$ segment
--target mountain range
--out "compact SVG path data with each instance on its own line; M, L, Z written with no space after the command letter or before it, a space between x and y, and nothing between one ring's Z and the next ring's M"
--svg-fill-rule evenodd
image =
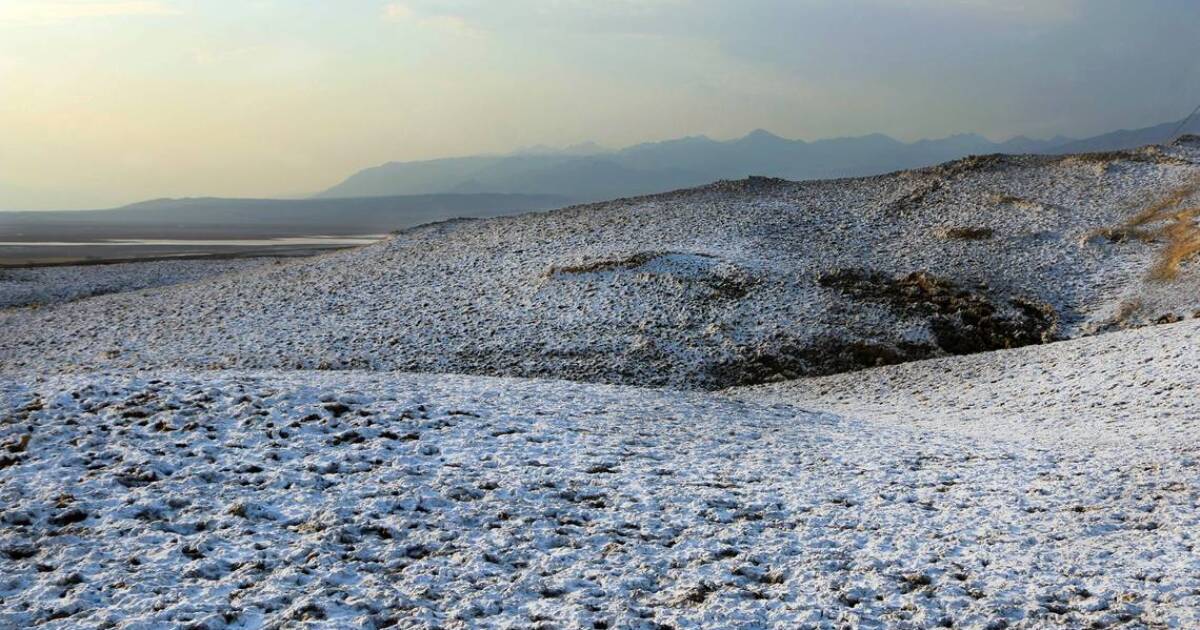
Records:
M959 134L940 139L905 143L882 134L812 141L790 140L760 129L736 140L718 141L701 135L610 150L589 142L561 149L538 146L505 155L464 157L410 162L391 162L357 172L316 197L337 198L452 193L550 194L585 202L638 195L696 186L722 179L739 179L753 174L799 181L871 175L932 165L974 154L1060 154L1118 150L1169 142L1177 132L1200 133L1200 121L1194 119L1184 128L1179 120L1141 129L1117 131L1085 139L1058 137L1042 140L1019 137L997 143L977 134Z

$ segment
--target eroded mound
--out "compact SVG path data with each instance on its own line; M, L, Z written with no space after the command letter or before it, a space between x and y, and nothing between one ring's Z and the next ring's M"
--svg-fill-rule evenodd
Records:
M616 275L630 275L628 279L619 279L641 285L643 291L690 289L697 301L726 299L735 300L745 297L757 281L750 273L711 254L693 254L674 252L639 252L628 256L593 260L577 264L551 266L545 277L551 282L589 281L602 284L606 281L618 282ZM605 274L613 274L606 279Z

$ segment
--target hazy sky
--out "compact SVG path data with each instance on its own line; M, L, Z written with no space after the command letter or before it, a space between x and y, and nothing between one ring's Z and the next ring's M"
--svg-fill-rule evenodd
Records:
M974 130L999 140L1012 135L1082 135L1179 119L1200 101L1200 0L327 0L0 0L0 208L100 207L160 196L269 196L311 193L332 185L355 170L382 162L501 151L537 144L565 145L592 139L610 147L698 133L727 139L761 126L788 137L810 139L881 131L905 140Z

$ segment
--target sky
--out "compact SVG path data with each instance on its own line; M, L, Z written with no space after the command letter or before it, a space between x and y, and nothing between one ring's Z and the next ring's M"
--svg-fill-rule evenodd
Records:
M814 139L881 132L906 141L973 131L1000 141L1014 135L1077 137L1180 119L1200 102L1200 1L1187 0L0 0L0 209L95 208L167 196L301 196L325 189L362 168L385 162L509 151L531 145L564 146L591 140L610 147L691 135L733 138L760 127L789 138Z

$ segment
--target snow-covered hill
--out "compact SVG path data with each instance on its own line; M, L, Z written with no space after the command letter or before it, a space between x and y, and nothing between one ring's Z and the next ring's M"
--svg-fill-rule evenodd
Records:
M917 359L1028 344L1191 315L1200 305L1200 277L1189 262L1172 280L1147 281L1167 246L1157 224L1131 227L1131 220L1156 199L1174 197L1171 208L1191 201L1200 171L1200 142L1190 138L1170 147L1066 157L979 156L929 169L871 178L801 183L756 179L520 217L441 223L410 230L375 246L138 294L99 297L49 309L0 313L0 364L8 371L111 368L349 368L548 377L627 384L711 388L771 381Z

